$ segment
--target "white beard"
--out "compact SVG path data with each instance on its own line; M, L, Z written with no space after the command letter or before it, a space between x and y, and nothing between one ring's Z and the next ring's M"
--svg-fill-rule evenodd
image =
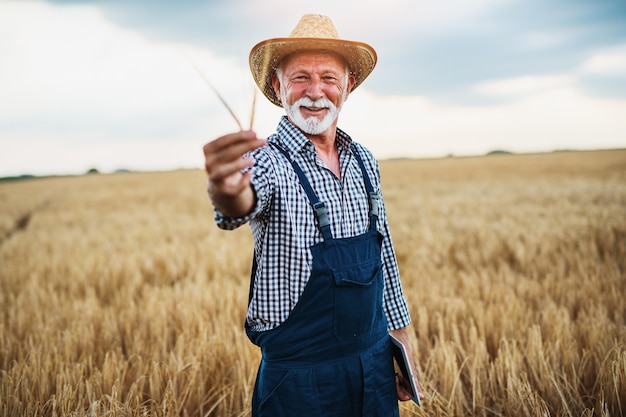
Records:
M341 107L337 108L330 100L324 98L314 101L307 97L304 97L298 100L290 106L286 104L287 100L286 94L281 85L281 99L288 116L293 123L304 132L311 135L318 135L324 132L330 128L337 118ZM308 118L304 118L300 111L300 107L305 107L328 108L328 111L321 121L315 115Z

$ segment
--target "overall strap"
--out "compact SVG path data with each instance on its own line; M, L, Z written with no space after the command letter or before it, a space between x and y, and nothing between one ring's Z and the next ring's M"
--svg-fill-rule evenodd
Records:
M332 234L330 226L330 221L328 209L325 203L321 201L313 189L301 168L290 156L288 152L282 147L276 143L270 142L273 145L284 155L294 168L294 170L298 176L300 182L308 197L313 209L324 239L327 240L332 239Z
M315 193L306 176L299 165L295 162L284 148L276 143L270 142L270 144L276 147L286 158L291 164L298 177L300 182L308 197L313 209L324 239L328 240L332 239L332 233L330 227L330 220L326 204L320 200L316 193ZM254 282L258 266L255 253L253 255L253 259L250 284L248 298L248 305L250 304L253 294Z
M370 230L376 230L379 213L379 205L378 196L373 187L370 179L367 173L364 162L359 153L354 143L352 143L352 150L362 171L365 186L369 197L370 213Z
M323 201L321 202L301 168L290 156L288 152L281 146L270 141L270 144L276 147L286 158L291 164L299 178L299 180L311 203L317 220L320 226L324 239L332 239L332 233L330 229L330 219L328 213L328 209ZM352 150L362 172L365 187L369 197L370 215L370 230L376 230L379 213L379 204L378 199L366 170L365 165L354 143L352 143ZM258 265L256 261L256 257L253 253L253 261L251 275L251 279L249 291L248 304L251 302L253 293L253 285Z

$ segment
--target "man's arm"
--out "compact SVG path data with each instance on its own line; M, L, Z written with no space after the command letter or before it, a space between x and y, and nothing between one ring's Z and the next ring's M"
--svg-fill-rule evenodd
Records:
M206 144L203 149L205 157L205 169L208 175L208 191L214 206L224 214L231 217L240 217L249 213L253 208L256 202L256 197L251 184L251 173L241 173L242 169L252 166L255 161L251 158L241 158L244 154L265 145L268 141L257 138L256 133L252 131L242 131L232 134L228 134Z

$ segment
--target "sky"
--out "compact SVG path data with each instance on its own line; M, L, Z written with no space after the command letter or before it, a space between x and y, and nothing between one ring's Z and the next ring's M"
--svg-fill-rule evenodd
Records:
M339 117L339 127L370 149L378 159L406 157L422 158L479 155L496 150L523 152L626 148L626 0L385 0L296 2L292 0L216 0L212 1L106 0L67 1L0 0L0 176L82 174L93 168L105 173L120 170L162 170L203 167L203 144L240 128L201 77L211 81L230 105L244 129L248 130L255 88L247 62L250 49L264 39L288 36L304 13L329 15L342 38L371 44L378 53L378 64L368 79L351 94ZM253 128L263 138L273 133L284 111L259 94Z

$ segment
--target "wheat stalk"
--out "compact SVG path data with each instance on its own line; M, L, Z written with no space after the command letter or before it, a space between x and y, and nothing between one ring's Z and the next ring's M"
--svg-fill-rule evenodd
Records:
M181 50L181 52L192 66L194 69L202 79L213 92L231 115L235 121L240 130L244 130L241 123L230 106L228 104L224 98L217 89L211 82L209 79L197 65L185 52ZM254 92L252 106L250 120L250 130L252 130L254 122L255 114L257 91L255 87Z
M251 113L250 120L250 130L254 129L253 128L254 121L255 115L256 105L257 93L257 89L255 88L254 90L253 97Z
M202 79L207 85L214 93L220 101L226 108L233 118L240 129L243 130L241 123L237 117L234 112L214 85L210 81L205 75L191 58L183 52L183 54L187 59L194 69Z

